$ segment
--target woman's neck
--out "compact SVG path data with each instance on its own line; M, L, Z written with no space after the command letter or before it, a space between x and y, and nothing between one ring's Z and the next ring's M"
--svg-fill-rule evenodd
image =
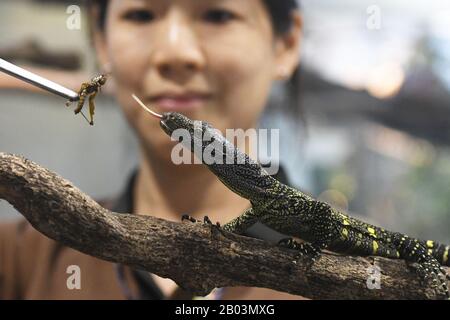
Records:
M134 188L133 201L134 213L146 214L172 221L180 222L182 214L188 214L200 220L206 215L214 222L225 223L240 215L250 205L249 201L235 194L227 188L203 165L174 165L172 161L153 157L151 152L141 152L140 166ZM154 279L166 297L172 296L177 288L176 283L167 278L163 278L153 275ZM245 288L240 291L249 290Z
M226 187L203 165L175 165L169 160L157 158L150 152L141 151L140 167L134 188L133 205L135 213L146 214L174 221L180 221L183 214L188 214L198 219L202 219L204 215L208 215L213 222L217 221L223 224L237 216L250 206L249 201L235 194Z

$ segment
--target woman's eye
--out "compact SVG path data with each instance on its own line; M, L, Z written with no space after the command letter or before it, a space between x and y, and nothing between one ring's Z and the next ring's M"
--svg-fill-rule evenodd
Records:
M210 10L205 13L204 15L204 19L208 22L219 24L223 24L228 22L236 18L235 14L229 11L222 9L213 9L215 10Z
M151 11L143 9L137 9L133 10L130 10L123 15L123 18L127 20L139 23L144 23L149 22L154 19L154 15Z

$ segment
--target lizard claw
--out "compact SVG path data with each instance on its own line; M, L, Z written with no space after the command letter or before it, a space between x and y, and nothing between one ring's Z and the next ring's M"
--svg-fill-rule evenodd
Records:
M223 235L222 229L219 222L216 222L216 224L213 224L209 218L208 216L204 216L204 218L203 223L209 226L210 226L211 232L211 234L215 234L219 233Z
M193 223L195 223L199 221L189 215L185 214L183 214L181 220L183 221L187 220Z
M213 225L213 224L209 218L208 216L204 216L204 223L206 224ZM216 225L219 229L221 227L219 222L216 222L215 227Z
M183 221L187 220L193 223L197 223L200 222L200 221L194 218L187 214L183 214L181 220L182 218L182 222ZM208 225L215 226L219 228L221 228L221 226L219 222L216 222L216 224L213 224L209 218L208 216L204 216L203 223Z
M204 220L203 220L205 224L209 224L212 225L212 223L208 216L204 216Z
M400 235L399 245L403 247L400 253L407 258L408 266L415 270L422 283L430 285L434 289L441 291L446 298L450 300L450 294L447 283L448 275L445 270L433 256L427 253L426 247L421 244L416 240Z

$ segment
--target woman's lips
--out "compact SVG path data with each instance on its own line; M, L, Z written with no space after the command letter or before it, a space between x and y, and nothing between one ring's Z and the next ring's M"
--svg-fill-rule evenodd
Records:
M210 97L207 95L185 95L173 96L163 95L151 99L151 103L157 106L159 110L166 111L184 111L196 109L202 107L205 103Z

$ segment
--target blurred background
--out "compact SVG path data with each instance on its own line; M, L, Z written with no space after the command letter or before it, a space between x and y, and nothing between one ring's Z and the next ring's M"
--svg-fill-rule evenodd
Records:
M302 51L301 95L301 120L285 117L275 108L282 99L282 92L275 88L269 109L261 121L261 127L280 128L280 160L290 174L292 184L338 207L373 223L418 237L450 243L450 2L434 0L425 1L303 0L302 5L305 21L305 36ZM137 163L137 144L114 99L106 94L97 97L96 125L92 128L80 117L74 118L73 112L64 106L65 100L45 93L33 92L17 86L6 75L0 74L0 151L22 155L58 173L96 199L113 197L123 188L128 176ZM78 85L97 73L94 56L89 40L86 16L81 5L78 1L51 1L1 0L0 5L0 57L57 79L65 79L75 91ZM79 4L81 8L81 28L72 30L66 26L67 17L73 12L69 6ZM20 215L4 200L0 200L0 222Z

